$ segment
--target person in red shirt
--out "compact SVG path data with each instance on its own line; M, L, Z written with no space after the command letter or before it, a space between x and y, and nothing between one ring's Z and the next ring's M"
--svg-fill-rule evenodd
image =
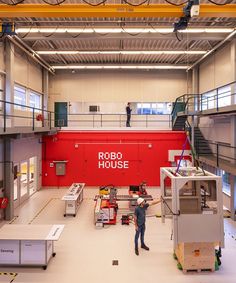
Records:
M139 185L139 191L140 195L147 195L147 192L146 187L147 183L148 182L144 181Z

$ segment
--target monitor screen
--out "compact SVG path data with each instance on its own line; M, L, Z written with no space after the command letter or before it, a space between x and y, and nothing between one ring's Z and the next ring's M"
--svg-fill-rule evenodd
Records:
M136 192L139 191L139 186L137 185L130 185L130 191Z

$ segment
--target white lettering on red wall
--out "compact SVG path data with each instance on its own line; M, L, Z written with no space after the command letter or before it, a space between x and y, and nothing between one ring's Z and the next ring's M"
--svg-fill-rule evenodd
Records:
M121 152L98 152L98 168L101 169L128 169L129 167L129 161L123 160L123 156Z

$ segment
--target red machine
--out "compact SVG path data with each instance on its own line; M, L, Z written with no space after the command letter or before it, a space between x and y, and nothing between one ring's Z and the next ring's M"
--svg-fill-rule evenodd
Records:
M95 210L95 224L98 226L97 224L102 224L115 225L116 223L117 214L118 206L116 202L115 201L111 202L110 203L110 199L98 198L96 203Z

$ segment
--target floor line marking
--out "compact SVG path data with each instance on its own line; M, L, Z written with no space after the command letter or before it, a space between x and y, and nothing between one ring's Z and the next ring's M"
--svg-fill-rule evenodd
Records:
M19 216L14 216L14 218L7 224L12 224Z
M49 199L46 203L35 215L28 223L29 225L32 224L32 223L41 213L52 201L60 199L61 198L53 198Z
M0 272L0 275L11 276L12 277L10 282L8 283L12 283L15 279L18 274L19 273L7 272Z

